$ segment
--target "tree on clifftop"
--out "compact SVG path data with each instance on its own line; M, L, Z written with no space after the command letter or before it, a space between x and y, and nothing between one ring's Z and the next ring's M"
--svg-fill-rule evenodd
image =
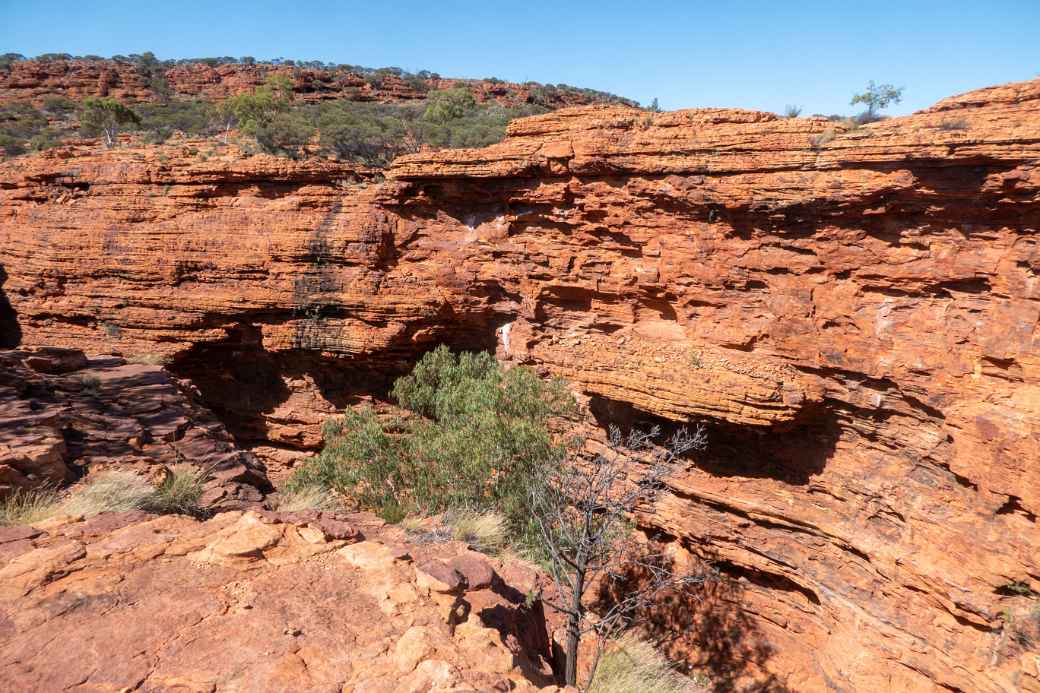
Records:
M849 105L865 104L867 108L865 121L869 122L878 119L878 112L893 103L900 103L903 87L897 88L890 84L878 85L871 79L864 93L854 95Z
M254 136L274 119L276 115L288 110L292 92L292 83L285 75L269 75L265 84L255 89L252 93L236 95L228 98L220 105L219 110L225 126L224 143L232 127L238 127L243 133Z
M107 147L113 146L120 127L131 123L136 124L140 122L138 115L131 109L122 103L111 97L87 97L83 102L79 112L79 121L82 132L89 136L104 135Z

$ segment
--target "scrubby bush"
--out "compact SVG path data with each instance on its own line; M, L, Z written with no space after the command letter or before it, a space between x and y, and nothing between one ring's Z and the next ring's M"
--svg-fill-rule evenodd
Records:
M0 147L10 156L24 153L30 149L32 139L44 131L47 127L48 123L46 115L29 105L16 103L0 106Z
M215 107L211 104L203 101L173 100L163 104L142 104L136 108L140 118L139 128L152 142L162 142L175 132L179 131L189 135L212 135L220 130L220 118Z
M428 100L426 109L423 116L425 120L437 123L442 123L462 118L476 108L476 101L470 90L460 87L438 91L431 94Z
M274 510L285 512L294 512L306 510L333 511L342 509L342 502L335 492L321 486L314 485L310 486L303 486L293 489L283 489L277 494Z
M559 381L544 381L525 367L503 370L489 353L454 355L444 346L426 355L409 375L397 380L392 393L399 404L417 415L383 421L370 409L350 412L325 424L326 447L321 454L296 471L287 484L290 491L314 485L335 489L394 522L409 513L430 514L456 508L501 512L512 532L525 532L530 528L529 484L564 459L565 447L553 439L548 428L549 417L573 413L575 403Z
M481 512L465 509L456 509L445 514L444 522L452 531L452 539L468 544L477 550L485 553L494 554L505 548L509 542L508 524L505 517L496 511Z
M121 127L139 124L140 120L136 112L114 98L108 97L87 97L82 103L78 114L81 130L85 136L94 136L103 135L107 146L112 146Z
M273 115L270 119L255 126L253 132L258 144L267 152L296 156L302 147L308 143L315 133L315 128L308 120L304 114L297 112L280 112Z
M902 96L903 88L897 88L890 84L877 85L872 79L864 92L853 96L850 105L863 104L867 107L866 111L858 116L859 122L864 123L872 122L880 118L879 112L893 103L900 103Z

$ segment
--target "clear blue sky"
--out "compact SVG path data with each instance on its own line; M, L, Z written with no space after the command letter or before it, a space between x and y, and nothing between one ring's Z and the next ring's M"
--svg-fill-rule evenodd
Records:
M665 109L706 106L728 106L780 111L787 104L802 104L805 113L850 113L849 97L871 79L906 87L904 103L890 110L894 115L917 110L945 96L997 83L1035 78L1040 72L1040 0L926 0L664 1L571 0L500 2L382 0L326 2L131 0L54 2L0 0L0 52L16 52L31 56L47 52L108 55L151 51L161 58L227 55L288 58L432 70L446 76L487 77L569 84L611 91L647 103L656 96Z

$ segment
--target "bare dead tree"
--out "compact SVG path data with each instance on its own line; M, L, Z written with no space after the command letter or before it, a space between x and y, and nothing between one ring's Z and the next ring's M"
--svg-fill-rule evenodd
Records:
M654 443L661 433L658 426L645 433L634 429L626 438L615 425L610 427L607 450L588 462L573 462L562 466L531 490L531 506L534 520L545 548L556 590L556 599L545 599L545 603L567 617L565 684L576 685L579 647L583 636L593 631L599 636L597 652L592 664L590 682L605 643L630 626L636 614L649 606L664 592L704 581L704 575L675 575L666 563L647 556L633 559L629 517L642 505L652 503L681 456L688 451L706 449L707 437L701 425L692 431L682 428L662 447ZM589 588L599 579L612 577L611 570L619 566L623 557L630 566L636 560L647 579L636 589L627 592L599 615L590 611ZM629 471L644 470L636 479Z

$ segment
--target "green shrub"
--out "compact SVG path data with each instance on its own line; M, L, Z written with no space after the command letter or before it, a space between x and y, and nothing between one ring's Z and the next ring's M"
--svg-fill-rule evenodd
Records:
M442 123L461 118L465 116L476 108L476 101L471 91L463 87L454 88L435 92L429 96L423 118L431 122Z
M526 532L530 526L529 483L542 477L547 466L561 463L566 447L554 440L548 428L549 417L574 413L575 403L560 381L544 381L525 367L503 370L489 353L455 355L443 346L423 357L410 375L397 380L392 394L401 406L419 415L382 422L371 409L347 412L343 417L328 421L324 429L326 446L322 453L295 472L286 486L292 490L315 485L334 489L355 500L361 506L378 510L386 519L398 520L407 514L430 514L456 508L501 512L512 532Z
M201 101L172 100L162 104L141 104L137 109L141 121L139 127L152 142L163 142L174 132L179 131L189 135L210 135L220 131L220 119L216 107L209 103Z
M47 128L48 121L46 115L29 105L16 103L0 106L0 146L11 156L25 153L31 147L31 141Z
M276 114L269 120L254 127L254 134L259 145L267 152L285 154L295 157L299 152L300 148L308 143L315 133L315 128L300 112L285 112Z

